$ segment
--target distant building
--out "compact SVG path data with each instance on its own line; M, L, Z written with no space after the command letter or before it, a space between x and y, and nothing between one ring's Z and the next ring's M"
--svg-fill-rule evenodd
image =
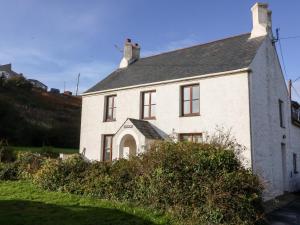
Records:
M70 91L64 91L64 95L72 96L72 92Z
M0 76L3 76L7 78L18 77L22 76L21 72L20 74L19 74L12 70L12 65L10 64L6 64L4 65L0 65Z
M47 91L48 89L48 87L46 85L39 81L34 79L28 79L28 81L32 84L34 88L43 89L41 90Z
M59 94L60 94L60 90L55 88L51 88L50 91L50 93Z
M291 102L292 110L292 119L293 123L300 126L300 104L298 102L294 101Z

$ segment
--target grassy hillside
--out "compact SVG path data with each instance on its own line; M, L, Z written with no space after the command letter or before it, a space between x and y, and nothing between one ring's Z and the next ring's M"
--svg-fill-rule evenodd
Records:
M34 89L24 80L2 80L0 83L0 139L7 139L10 145L25 146L37 146L50 145L56 147L78 148L79 142L80 125L81 103L81 99L77 97L54 94L44 92Z

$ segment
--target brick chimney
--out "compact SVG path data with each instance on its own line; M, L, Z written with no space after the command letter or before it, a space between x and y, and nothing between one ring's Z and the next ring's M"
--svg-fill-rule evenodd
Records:
M252 13L253 27L251 33L251 37L249 38L254 38L256 37L268 35L272 36L272 21L271 17L272 13L269 9L268 11L268 4L266 3L256 3L251 9Z
M122 60L121 60L119 68L124 68L128 67L128 66L136 61L140 58L140 47L137 43L133 44L131 41L131 39L127 38L129 39L126 39L124 47L123 56Z

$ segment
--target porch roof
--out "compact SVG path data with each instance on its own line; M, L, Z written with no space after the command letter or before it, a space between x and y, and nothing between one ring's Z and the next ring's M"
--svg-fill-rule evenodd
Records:
M164 139L161 136L148 121L141 120L129 118L129 119L132 123L146 138L151 139Z

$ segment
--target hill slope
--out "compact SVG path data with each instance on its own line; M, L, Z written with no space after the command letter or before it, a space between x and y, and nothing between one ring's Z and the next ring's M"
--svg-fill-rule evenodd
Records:
M78 148L79 144L81 104L81 98L72 96L68 96L60 94L54 94L40 91L26 85L18 85L17 83L11 82L12 84L4 85L0 83L0 139L7 139L11 145L36 146L50 145L56 147L61 147Z

